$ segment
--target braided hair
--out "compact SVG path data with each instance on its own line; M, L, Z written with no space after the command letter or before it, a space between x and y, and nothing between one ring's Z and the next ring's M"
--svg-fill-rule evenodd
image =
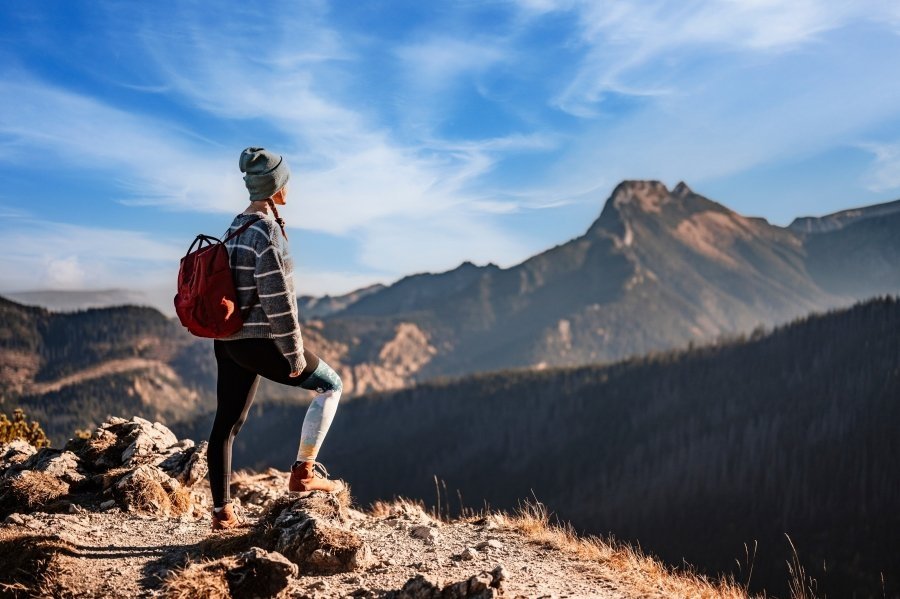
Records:
M288 239L285 227L285 222L283 218L279 216L274 200L271 198L267 198L266 201L269 205L273 212L276 221L279 225L281 229L283 235L286 240Z

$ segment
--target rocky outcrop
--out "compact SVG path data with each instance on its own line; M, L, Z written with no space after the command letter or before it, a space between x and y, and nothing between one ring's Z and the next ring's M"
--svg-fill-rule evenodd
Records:
M374 560L370 547L352 528L348 511L349 495L345 492L337 496L321 492L314 492L302 497L297 494L286 494L283 486L279 484L282 496L269 503L251 530L211 538L201 543L201 550L208 555L223 555L257 545L267 550L279 553L298 566L301 575L330 575L363 569L372 564Z
M88 439L72 439L63 449L43 448L38 450L18 440L0 447L0 518L16 511L29 512L39 509L68 509L72 505L120 506L124 510L163 516L190 516L205 503L201 495L191 493L191 487L206 475L206 442L196 445L190 440L179 441L167 427L136 417L130 420L111 418L92 433Z
M230 496L239 501L250 509L257 510L268 507L284 494L287 483L287 476L282 472L274 468L269 468L265 472L259 473L238 472L232 475Z
M336 496L315 491L310 497L296 499L291 495L273 505L261 520L261 525L268 530L266 536L272 548L281 553L300 567L301 572L308 574L332 574L360 569L369 565L373 560L369 546L348 526L344 507Z

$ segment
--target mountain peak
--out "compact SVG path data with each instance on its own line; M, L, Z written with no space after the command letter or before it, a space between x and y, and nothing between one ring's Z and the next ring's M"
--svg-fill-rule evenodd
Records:
M625 206L632 206L643 212L650 212L655 213L660 211L662 205L668 201L669 191L662 182L655 180L624 180L616 186L607 204L611 203L613 207L618 208Z
M690 187L683 181L679 181L675 187L672 191L673 196L681 198L694 193Z
M623 180L615 188L605 203L600 215L589 228L587 234L591 234L598 231L610 232L620 236L625 236L625 228L624 221L635 215L660 213L663 205L670 201L671 195L669 191L661 181L655 180Z

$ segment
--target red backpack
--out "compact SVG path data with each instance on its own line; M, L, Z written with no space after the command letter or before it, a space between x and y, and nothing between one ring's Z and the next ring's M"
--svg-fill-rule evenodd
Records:
M197 236L180 262L176 295L174 301L176 312L182 324L193 334L200 337L213 338L225 337L239 331L243 325L243 318L237 307L235 286L225 243L242 232L259 218L249 221L223 240L201 234Z

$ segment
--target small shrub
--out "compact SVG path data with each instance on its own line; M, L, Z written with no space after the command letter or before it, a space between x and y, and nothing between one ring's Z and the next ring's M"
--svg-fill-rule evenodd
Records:
M13 412L12 420L11 421L5 413L0 413L0 443L7 443L17 439L21 439L38 448L46 447L50 447L50 441L38 422L34 421L28 422L26 415L22 409L16 408Z

